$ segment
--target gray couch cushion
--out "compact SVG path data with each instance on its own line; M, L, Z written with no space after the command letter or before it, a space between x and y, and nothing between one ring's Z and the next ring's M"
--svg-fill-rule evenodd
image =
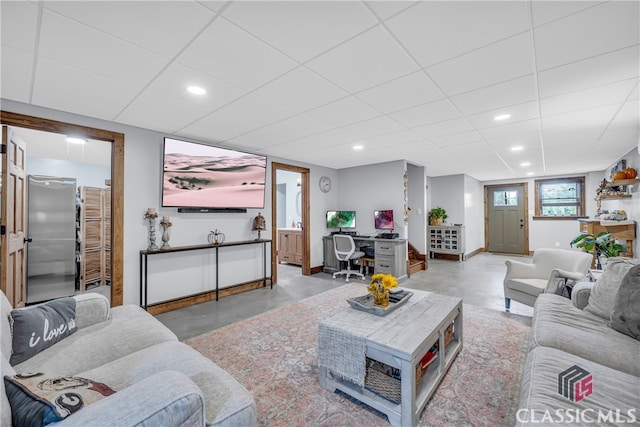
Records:
M623 279L615 299L614 307L609 326L618 331L634 338L640 341L640 264L630 269Z
M589 302L585 309L587 311L604 319L609 320L613 311L614 301L623 278L631 267L638 264L640 260L628 258L617 257L608 260L605 268L602 274L594 286L589 297Z
M140 307L129 305L111 308L111 319L79 330L74 334L59 342L22 363L15 366L17 372L36 372L55 373L61 375L75 375L79 373L107 363L129 354L165 341L177 341L177 337L168 329Z
M527 357L522 378L519 408L516 419L516 426L549 425L593 426L618 425L616 409L620 411L619 420L635 426L639 417L639 403L640 377L621 372L598 364L586 359L553 348L539 347L532 350ZM574 365L578 365L592 375L592 393L577 402L568 399L559 393L559 374ZM559 422L559 416L575 416L577 409L583 414L577 422L565 423ZM587 422L597 418L598 411L609 417L599 422ZM548 410L553 421L539 422ZM532 416L537 422L531 422Z
M179 342L166 342L133 353L91 370L79 374L79 376L91 378L97 381L104 381L117 390L121 390L155 373L172 370L180 372L188 376L201 390L205 401L205 414L208 425L222 426L229 425L245 426L256 425L257 413L255 402L251 394L228 373L187 345Z
M610 328L607 321L573 306L570 300L554 294L541 294L535 304L530 337L530 349L541 346L552 347L587 359L632 375L640 376L640 365L637 358L640 353L640 342L626 335L620 333Z

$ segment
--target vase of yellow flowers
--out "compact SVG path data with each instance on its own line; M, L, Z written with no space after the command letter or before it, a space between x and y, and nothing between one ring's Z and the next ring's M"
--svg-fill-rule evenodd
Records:
M398 280L392 275L379 273L373 275L370 285L368 286L368 290L372 295L374 299L374 304L385 307L389 305L389 290L398 286Z

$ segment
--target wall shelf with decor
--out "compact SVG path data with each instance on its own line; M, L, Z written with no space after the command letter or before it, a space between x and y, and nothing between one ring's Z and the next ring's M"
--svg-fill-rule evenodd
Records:
M637 183L640 183L640 178L636 178L634 179L615 180L607 183L606 186L607 187L611 188L612 187L624 186L629 185L633 185Z

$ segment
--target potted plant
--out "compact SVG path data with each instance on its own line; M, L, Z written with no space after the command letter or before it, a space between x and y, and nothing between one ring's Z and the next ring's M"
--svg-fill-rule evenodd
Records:
M619 252L626 250L625 245L617 243L616 239L612 237L610 232L603 231L596 236L589 233L583 233L574 238L570 243L572 247L583 248L589 252L595 251L598 269L602 269L603 265L600 258L608 258L618 256Z
M440 207L438 207L431 209L428 214L429 220L430 225L442 225L447 217L446 210Z

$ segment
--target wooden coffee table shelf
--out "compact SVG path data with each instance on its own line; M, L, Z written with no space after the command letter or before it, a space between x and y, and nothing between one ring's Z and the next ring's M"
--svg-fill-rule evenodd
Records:
M463 346L463 308L461 299L412 289L414 302L409 303L383 318L347 307L346 311L321 322L319 329L318 352L319 360L326 360L327 349L336 346L330 334L325 331L338 331L342 333L353 334L354 343L364 338L367 350L361 364L366 365L366 358L372 359L394 368L401 370L400 391L400 403L384 398L378 393L334 373L331 369L334 365L331 360L324 364L319 363L319 380L322 387L330 391L339 390L386 414L393 426L416 426L425 406ZM416 384L416 368L423 357L437 342L439 347L438 359L428 366L420 382ZM361 325L373 318L378 319L378 327L374 332L363 333ZM445 347L445 331L453 323L453 340ZM344 343L345 349L352 346L348 341Z

